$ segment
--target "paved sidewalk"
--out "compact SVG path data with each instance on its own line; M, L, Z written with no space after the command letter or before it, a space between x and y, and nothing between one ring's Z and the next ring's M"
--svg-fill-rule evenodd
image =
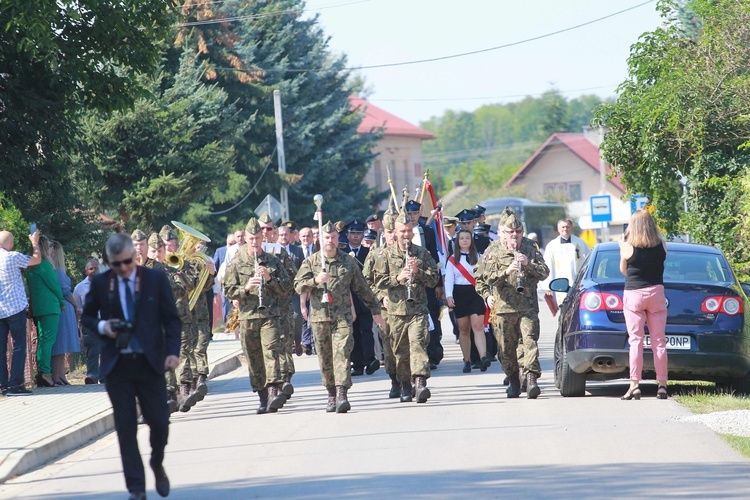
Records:
M34 388L32 396L0 398L0 484L12 477L22 474L82 445L115 428L110 402L104 385L72 385L55 388ZM208 355L210 368L209 379L225 374L239 366L241 350L239 340L234 339L234 335L214 334L214 340L209 344Z

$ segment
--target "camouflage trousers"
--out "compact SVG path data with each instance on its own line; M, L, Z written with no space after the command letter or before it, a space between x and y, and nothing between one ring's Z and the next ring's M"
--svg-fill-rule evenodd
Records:
M538 357L539 353L537 342L539 337L540 327L537 311L530 311L525 313L517 313L497 314L494 319L494 330L498 345L498 354L505 374L509 376L519 372L519 361L518 354L520 342L523 347L522 351L523 376L530 372L541 376L541 368Z
M171 394L176 393L178 388L176 373L174 369L169 369L165 372L165 376L167 392Z
M374 324L373 328L376 329L382 344L385 372L389 375L396 375L396 363L392 345L389 321L386 321L386 328L382 329L378 326Z
M254 392L264 389L269 385L282 382L280 366L281 349L278 324L279 317L240 320L240 339L244 355L247 361L251 386Z
M193 324L183 324L183 329L181 337L181 342L179 364L176 371L180 383L192 383L194 376L192 367L196 365L194 351L198 341L198 333Z
M430 377L429 359L426 350L430 337L428 329L429 325L427 314L417 314L408 316L394 315L388 314L388 322L390 327L391 345L395 357L396 375L398 382L406 382L417 376Z
M315 322L311 323L323 384L327 388L332 388L336 386L342 386L348 388L352 387L350 367L350 358L354 343L352 327L344 318L335 321Z
M294 350L294 324L292 311L284 311L279 318L279 333L281 357L280 358L282 379L289 381L295 372L295 368L293 356Z
M194 352L194 358L196 363L194 376L201 375L208 375L209 371L207 352L208 345L211 339L212 334L207 322L204 324L197 324L198 327L197 342Z

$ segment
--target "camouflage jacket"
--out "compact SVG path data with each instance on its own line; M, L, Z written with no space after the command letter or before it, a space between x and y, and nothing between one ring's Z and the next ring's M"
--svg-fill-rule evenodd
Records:
M178 270L152 259L147 259L144 266L152 269L163 270L167 275L175 300L176 306L182 322L188 324L192 324L192 315L189 309L189 293L195 286L195 279L185 265L182 270Z
M359 267L359 263L352 257L339 250L334 257L326 259L326 271L329 275L329 280L327 284L328 291L331 296L331 302L327 304L322 303L323 285L315 283L314 279L322 270L322 252L318 251L303 261L295 279L295 288L298 294L310 292L310 303L311 309L310 322L317 322L330 321L343 318L348 322L352 323L350 291L354 292L374 315L381 313L380 305L376 296L368 286Z
M258 264L267 267L271 276L270 280L264 282L262 286L263 305L267 308L259 310L259 287L252 287L249 291L245 291L244 287L255 274L255 256L248 253L248 248L245 244L236 254L226 269L224 281L224 295L231 300L239 300L239 319L243 320L276 317L281 315L281 301L288 301L293 291L292 281L279 259L271 254L261 252L258 257Z
M287 273L291 280L294 280L298 270L291 257L284 247L278 246L278 253L271 253L280 260ZM281 301L280 304L281 310L283 315L289 315L293 314L292 299Z
M398 282L397 277L405 265L405 252L400 249L398 245L395 244L385 248L380 256L374 263L375 287L385 292L384 296L388 296L388 313L396 315L427 314L427 296L424 287L433 288L440 282L440 272L434 260L427 249L417 245L411 245L409 256L416 259L418 271L412 277L411 295L414 300L413 302L407 302L408 293L407 282Z
M368 285L374 292L381 303L383 298L387 295L387 291L376 286L375 279L376 278L375 269L376 262L383 257L386 247L374 247L370 249L364 263L362 273Z
M530 263L522 268L521 277L521 282L524 288L523 292L517 292L517 272L512 272L509 276L504 273L515 260L514 252L508 249L498 240L492 243L486 250L474 271L474 275L476 279L476 291L485 300L490 296L495 297L495 305L493 310L496 314L534 311L538 312L539 308L538 303L537 284L549 275L549 269L545 263L543 257L534 243L523 237L520 250L527 258Z

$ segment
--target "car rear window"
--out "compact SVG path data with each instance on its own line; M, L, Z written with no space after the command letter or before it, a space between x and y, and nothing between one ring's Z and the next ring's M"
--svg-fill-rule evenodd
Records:
M665 263L664 282L727 282L733 279L724 258L719 255L697 252L673 251L668 252ZM601 251L596 254L596 259L593 266L592 275L593 279L603 282L616 281L624 281L625 277L619 272L619 251Z

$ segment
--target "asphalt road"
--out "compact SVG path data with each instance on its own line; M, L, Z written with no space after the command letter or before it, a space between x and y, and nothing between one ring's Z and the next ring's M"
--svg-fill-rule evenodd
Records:
M536 400L506 400L499 364L495 363L487 373L461 374L460 352L449 332L443 341L447 356L430 380L433 397L424 405L387 399L389 381L382 369L372 376L356 377L350 396L352 411L342 415L324 413L325 392L321 385L315 356L296 358L298 372L294 380L298 392L278 414L256 415L257 398L251 393L245 367L213 381L209 396L189 413L174 415L165 465L172 482L172 498L343 497L533 497L568 498L611 497L750 498L750 461L734 452L712 431L702 425L675 420L690 412L671 400L656 400L655 385L647 385L642 401L620 401L627 382L592 384L586 398L562 399L552 383L552 345L555 323L542 303L542 395ZM0 498L126 498L115 435L111 434L52 463L0 486ZM147 428L138 434L142 452L149 451ZM148 496L156 498L152 474L147 470Z

